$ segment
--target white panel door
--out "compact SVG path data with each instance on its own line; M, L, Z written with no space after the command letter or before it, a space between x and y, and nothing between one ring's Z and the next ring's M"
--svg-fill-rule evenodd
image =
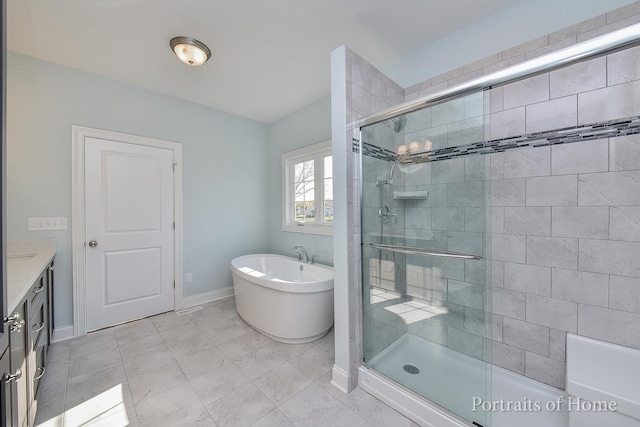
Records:
M85 208L86 240L85 244L86 276L86 326L89 331L164 312L174 310L174 225L173 150L92 138L85 138Z

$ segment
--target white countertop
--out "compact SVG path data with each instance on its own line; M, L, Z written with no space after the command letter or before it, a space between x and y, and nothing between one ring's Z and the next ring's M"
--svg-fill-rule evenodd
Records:
M45 240L19 241L7 241L7 276L8 288L7 292L8 310L9 315L13 312L42 272L52 260L56 251L56 239L47 239Z

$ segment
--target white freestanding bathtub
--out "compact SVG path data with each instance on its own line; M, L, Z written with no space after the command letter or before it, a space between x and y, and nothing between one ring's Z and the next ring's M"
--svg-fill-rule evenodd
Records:
M330 329L333 323L333 298L334 276L332 268L315 264L302 263L294 258L269 254L257 254L239 257L233 260L231 264L237 312L244 321L263 334L275 340L285 343L304 343L313 341L325 335Z

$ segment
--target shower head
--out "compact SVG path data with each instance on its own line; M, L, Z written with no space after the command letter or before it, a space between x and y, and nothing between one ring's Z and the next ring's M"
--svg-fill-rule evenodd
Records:
M394 125L394 132L396 133L400 133L404 128L407 122L406 116L403 116L405 115L394 118L391 119Z

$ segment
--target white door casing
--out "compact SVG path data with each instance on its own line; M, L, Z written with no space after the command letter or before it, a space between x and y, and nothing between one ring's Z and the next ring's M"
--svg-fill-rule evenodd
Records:
M182 225L181 168L181 144L74 126L73 252L74 256L74 333L77 337L88 331L182 307Z

